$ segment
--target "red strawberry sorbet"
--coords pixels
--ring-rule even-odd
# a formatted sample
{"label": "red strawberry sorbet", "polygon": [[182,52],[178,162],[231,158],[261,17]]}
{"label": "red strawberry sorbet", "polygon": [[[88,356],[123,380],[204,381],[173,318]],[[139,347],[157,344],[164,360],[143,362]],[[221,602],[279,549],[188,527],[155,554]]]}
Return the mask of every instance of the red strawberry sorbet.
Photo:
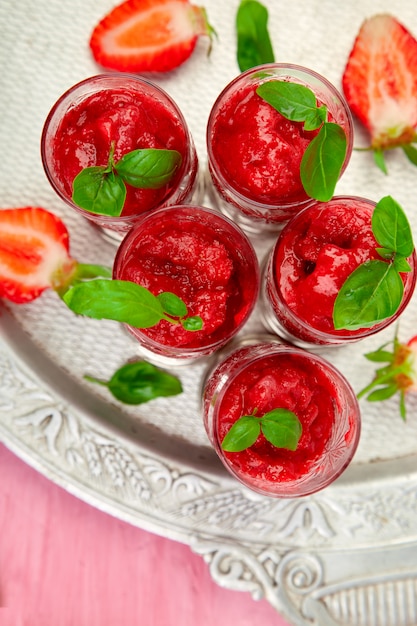
{"label": "red strawberry sorbet", "polygon": [[[160,101],[143,93],[138,98],[138,93],[128,89],[109,89],[90,96],[68,111],[62,120],[55,136],[54,156],[56,172],[63,184],[67,193],[71,197],[73,180],[83,168],[99,165],[107,165],[111,143],[115,142],[114,158],[116,162],[125,154],[133,150],[141,148],[175,149],[185,158],[187,147],[187,140],[184,130],[178,122]],[[181,174],[180,170],[170,182],[160,189],[140,189],[128,186],[126,199],[122,215],[130,215],[145,211],[160,204],[176,185]]]}
{"label": "red strawberry sorbet", "polygon": [[[265,298],[272,310],[278,324],[294,337],[313,343],[329,343],[359,338],[386,326],[402,311],[412,294],[415,285],[414,256],[408,260],[412,266],[412,272],[401,274],[404,285],[403,301],[397,315],[374,325],[370,328],[360,328],[356,330],[336,330],[333,321],[333,312],[335,300],[344,282],[357,267],[368,260],[381,259],[377,251],[378,244],[373,234],[371,221],[375,203],[366,199],[351,197],[336,197],[327,203],[318,203],[305,209],[292,219],[281,232],[270,258],[266,274]],[[273,324],[272,315],[268,321]]]}
{"label": "red strawberry sorbet", "polygon": [[[117,74],[102,74],[82,81],[65,92],[52,108],[45,122],[41,142],[41,151],[44,168],[50,182],[55,190],[69,205],[100,226],[114,230],[127,231],[137,216],[152,209],[190,201],[197,185],[198,161],[193,141],[185,121],[175,102],[161,88],[142,78]],[[101,215],[79,208],[72,200],[74,178],[86,167],[106,167],[109,162],[109,155],[112,149],[115,164],[127,153],[139,149],[164,149],[175,150],[181,154],[181,163],[170,180],[160,188],[136,188],[126,183],[126,199],[120,216]]]}
{"label": "red strawberry sorbet", "polygon": [[[287,496],[298,496],[318,490],[336,478],[347,465],[357,445],[360,427],[359,411],[354,393],[344,377],[328,363],[321,358],[299,349],[277,344],[260,344],[239,349],[226,358],[210,376],[204,392],[204,406],[205,424],[209,437],[223,462],[233,475],[249,487],[268,495]],[[221,443],[235,422],[244,415],[255,415],[260,417],[277,408],[287,409],[295,413],[302,425],[302,433],[296,450],[275,447],[261,432],[254,444],[240,452],[227,452],[221,449]]]}
{"label": "red strawberry sorbet", "polygon": [[189,316],[200,316],[203,320],[203,328],[198,331],[185,330],[181,325],[162,320],[156,326],[143,330],[131,329],[141,341],[149,342],[155,347],[164,346],[187,351],[211,350],[236,333],[246,320],[253,308],[258,292],[258,269],[256,256],[248,239],[237,227],[222,216],[208,209],[184,206],[161,210],[153,213],[137,225],[122,244],[115,261],[114,278],[132,281],[147,288],[155,295],[165,292],[174,293],[186,303]]}
{"label": "red strawberry sorbet", "polygon": [[347,147],[342,172],[349,161],[352,148],[352,122],[350,113],[341,95],[327,80],[309,69],[293,65],[267,64],[242,73],[229,83],[216,100],[211,110],[207,130],[208,161],[214,199],[223,212],[251,230],[262,229],[262,225],[271,224],[271,228],[286,221],[311,200],[304,189],[300,172],[302,160],[306,150],[320,130],[304,130],[304,121],[290,121],[257,93],[258,86],[278,81],[297,84],[309,89],[314,94],[317,107],[326,106],[327,121],[340,125],[346,135]]}

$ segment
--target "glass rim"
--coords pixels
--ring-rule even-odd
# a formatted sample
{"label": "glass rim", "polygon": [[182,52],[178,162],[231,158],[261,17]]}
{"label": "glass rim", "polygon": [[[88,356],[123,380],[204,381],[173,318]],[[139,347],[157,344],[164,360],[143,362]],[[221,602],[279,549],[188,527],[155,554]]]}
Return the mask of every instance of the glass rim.
{"label": "glass rim", "polygon": [[[127,88],[131,85],[141,86],[154,91],[173,108],[184,131],[187,144],[192,149],[187,151],[180,168],[184,174],[192,164],[192,154],[195,150],[194,142],[186,120],[178,105],[166,90],[150,80],[141,76],[129,73],[110,72],[95,74],[84,79],[74,84],[61,94],[51,107],[43,124],[40,141],[40,149],[42,165],[47,178],[51,186],[60,198],[69,206],[88,219],[94,220],[98,219],[104,225],[116,222],[120,224],[129,224],[142,214],[112,216],[95,213],[82,208],[75,204],[56,182],[52,166],[47,156],[47,143],[51,126],[57,117],[57,126],[71,106],[71,97],[77,92],[97,83],[97,88],[81,96],[77,103],[81,103],[84,99],[94,94],[111,88],[110,84],[108,88],[100,86],[107,82],[113,82],[119,86]],[[163,200],[165,204],[178,191],[174,187]],[[68,100],[68,106],[60,113],[60,109]],[[152,208],[144,212],[152,211]]]}
{"label": "glass rim", "polygon": [[288,63],[267,63],[249,69],[236,76],[225,86],[215,100],[210,111],[206,129],[206,143],[208,162],[208,168],[211,173],[216,166],[215,177],[226,190],[226,196],[232,195],[242,204],[249,204],[260,210],[270,210],[274,207],[281,208],[288,210],[306,206],[316,200],[309,197],[300,201],[292,201],[284,202],[257,200],[241,192],[228,180],[224,176],[213,152],[211,137],[216,115],[223,99],[230,92],[238,88],[247,78],[260,76],[260,78],[267,80],[274,76],[274,71],[287,71],[302,74],[311,77],[331,92],[333,96],[337,99],[344,110],[346,117],[346,125],[349,130],[347,134],[347,147],[344,162],[340,174],[339,179],[346,169],[353,150],[353,140],[354,128],[353,117],[348,104],[343,94],[325,77],[314,70],[304,66]]}
{"label": "glass rim", "polygon": [[[228,362],[238,357],[240,352],[243,353],[240,361],[236,363],[232,373],[229,377],[224,373],[214,389],[216,403],[214,405],[210,400],[210,408],[204,418],[211,422],[212,443],[222,463],[234,478],[251,490],[270,497],[303,497],[321,490],[331,484],[343,473],[355,454],[359,443],[362,425],[360,406],[354,390],[345,375],[335,366],[321,355],[307,351],[294,345],[264,341],[257,344],[239,348],[228,354],[225,359],[212,370],[206,382],[206,386],[212,377],[216,376],[221,368],[227,366]],[[308,477],[303,480],[297,479],[282,483],[273,483],[274,489],[263,488],[242,476],[229,461],[222,448],[218,435],[218,416],[224,396],[232,382],[248,367],[252,368],[260,361],[266,358],[287,354],[293,354],[321,368],[327,378],[340,390],[339,397],[343,402],[340,410],[344,410],[347,405],[347,399],[354,412],[355,418],[354,425],[355,431],[343,463],[317,486],[308,487],[313,477]],[[297,493],[297,485],[302,486],[304,483],[308,486]],[[251,351],[258,351],[255,356],[251,356]]]}
{"label": "glass rim", "polygon": [[253,269],[253,277],[256,283],[253,300],[245,315],[239,323],[227,337],[196,347],[190,347],[172,346],[155,341],[146,335],[141,328],[132,327],[127,324],[129,328],[133,329],[134,335],[143,337],[146,341],[145,347],[151,351],[153,347],[159,354],[163,349],[167,357],[178,358],[196,358],[200,355],[207,355],[231,340],[243,328],[253,311],[258,300],[260,289],[260,269],[257,254],[250,238],[233,220],[214,209],[200,205],[190,204],[179,204],[159,208],[143,214],[126,235],[118,247],[113,264],[113,279],[116,279],[121,261],[120,260],[125,251],[134,241],[138,235],[138,230],[142,228],[144,224],[156,220],[165,214],[181,212],[186,219],[193,220],[193,214],[198,214],[215,218],[219,225],[224,225],[237,236],[245,247],[245,260]]}

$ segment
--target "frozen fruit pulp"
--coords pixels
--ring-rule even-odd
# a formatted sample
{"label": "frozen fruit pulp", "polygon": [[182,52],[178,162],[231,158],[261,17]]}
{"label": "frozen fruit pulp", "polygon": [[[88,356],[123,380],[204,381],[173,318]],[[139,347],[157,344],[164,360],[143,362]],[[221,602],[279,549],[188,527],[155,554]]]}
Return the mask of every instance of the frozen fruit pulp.
{"label": "frozen fruit pulp", "polygon": [[[157,97],[141,92],[128,89],[108,88],[85,98],[67,110],[54,135],[53,154],[54,166],[57,176],[69,197],[71,197],[74,177],[84,168],[94,166],[107,166],[111,144],[115,142],[114,158],[116,162],[125,154],[133,150],[146,148],[175,149],[185,158],[187,151],[187,137],[180,120],[173,115]],[[173,179],[160,189],[140,189],[127,186],[127,195],[122,215],[132,215],[144,212],[160,204],[176,185],[183,171],[180,167]]]}
{"label": "frozen fruit pulp", "polygon": [[221,106],[214,119],[211,138],[213,154],[223,176],[230,185],[244,195],[256,201],[273,204],[283,202],[294,202],[305,201],[307,197],[302,185],[300,175],[301,161],[306,148],[318,131],[305,131],[302,123],[289,121],[256,93],[257,84],[247,84],[234,92]]}
{"label": "frozen fruit pulp", "polygon": [[225,453],[227,461],[240,476],[250,481],[254,479],[270,482],[293,481],[308,473],[321,456],[331,435],[338,407],[338,395],[333,383],[321,367],[298,354],[285,354],[268,356],[256,361],[253,366],[246,366],[234,379],[224,393],[218,412],[218,438],[220,443],[235,421],[243,415],[254,414],[260,416],[276,408],[285,408],[294,412],[302,423],[302,435],[295,451],[275,447],[265,439],[262,432],[254,445],[241,452]]}
{"label": "frozen fruit pulp", "polygon": [[[376,250],[378,245],[373,234],[371,220],[374,207],[368,203],[355,202],[353,206],[348,202],[341,200],[319,207],[307,209],[290,223],[282,232],[275,252],[274,263],[274,279],[278,287],[281,297],[292,313],[306,324],[321,332],[335,335],[354,336],[361,333],[361,329],[350,331],[336,331],[333,322],[333,310],[336,297],[346,279],[360,264],[368,260],[380,258]],[[407,274],[402,274],[403,281],[407,281]]]}
{"label": "frozen fruit pulp", "polygon": [[118,278],[135,282],[147,288],[156,295],[162,292],[171,292],[182,298],[187,306],[189,316],[202,316],[203,328],[199,331],[187,331],[181,325],[162,320],[158,325],[141,331],[155,342],[170,346],[194,348],[214,343],[233,332],[248,315],[257,293],[257,277],[250,261],[243,258],[240,249],[240,242],[232,237],[229,232],[222,232],[218,227],[210,225],[211,220],[183,219],[177,215],[169,217],[165,215],[163,219],[148,223],[136,242],[128,247],[117,272]]}

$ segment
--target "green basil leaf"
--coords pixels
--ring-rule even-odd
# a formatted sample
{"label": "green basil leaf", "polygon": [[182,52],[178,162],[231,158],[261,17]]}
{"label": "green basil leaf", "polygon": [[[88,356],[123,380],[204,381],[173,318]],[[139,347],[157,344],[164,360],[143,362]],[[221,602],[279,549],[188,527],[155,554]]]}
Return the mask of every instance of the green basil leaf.
{"label": "green basil leaf", "polygon": [[181,320],[181,323],[184,329],[193,332],[201,330],[203,327],[203,321],[201,317],[199,316],[191,316],[189,317]]}
{"label": "green basil leaf", "polygon": [[412,164],[417,166],[417,149],[413,146],[410,144],[405,144],[401,146],[407,158]]}
{"label": "green basil leaf", "polygon": [[157,297],[161,304],[164,311],[169,315],[176,317],[185,317],[187,314],[187,307],[183,300],[176,295],[170,292],[163,292],[157,296]]}
{"label": "green basil leaf", "polygon": [[124,323],[140,328],[146,328],[156,325],[164,316],[162,305],[156,297],[145,288],[132,282],[117,280],[96,279],[91,281],[80,283],[74,286],[64,294],[63,299],[69,308],[76,313],[96,319],[108,319]]}
{"label": "green basil leaf", "polygon": [[176,150],[160,149],[137,149],[126,154],[115,164],[115,168],[120,177],[129,184],[137,188],[149,188],[156,189],[162,187],[170,181],[181,162],[182,158],[180,153]]}
{"label": "green basil leaf", "polygon": [[300,171],[302,184],[307,194],[314,199],[325,202],[331,199],[334,193],[335,187],[340,175],[346,155],[347,145],[346,135],[341,127],[335,123],[325,122],[319,132],[309,144],[303,156]]}
{"label": "green basil leaf", "polygon": [[260,433],[261,425],[260,419],[259,419],[252,415],[247,415],[239,418],[232,426],[224,438],[221,444],[222,449],[229,452],[239,452],[253,445],[256,441]]}
{"label": "green basil leaf", "polygon": [[319,127],[326,120],[327,109],[322,107],[318,108],[315,94],[310,89],[303,85],[286,81],[270,80],[258,86],[256,93],[287,119],[296,122],[306,122],[306,130],[313,130]]}
{"label": "green basil leaf", "polygon": [[383,173],[387,175],[388,171],[385,160],[385,155],[383,150],[381,149],[374,149],[373,152],[374,161],[377,166]]}
{"label": "green basil leaf", "polygon": [[397,271],[402,273],[406,273],[411,271],[411,267],[406,258],[405,258],[401,256],[395,256],[393,263]]}
{"label": "green basil leaf", "polygon": [[335,329],[355,330],[372,326],[381,321],[394,315],[401,303],[403,295],[403,283],[400,276],[394,266],[383,261],[372,260],[359,265],[345,281],[336,298],[333,313],[333,320]]}
{"label": "green basil leaf", "polygon": [[388,248],[382,247],[377,247],[376,250],[379,255],[386,260],[392,260],[394,255],[394,254],[393,250]]}
{"label": "green basil leaf", "polygon": [[378,350],[364,355],[367,360],[374,362],[383,362],[392,363],[394,357],[393,353],[386,350],[382,350],[380,349]]}
{"label": "green basil leaf", "polygon": [[165,397],[177,395],[182,392],[182,386],[180,380],[176,377],[160,369],[154,365],[146,361],[138,361],[140,362],[129,363],[123,366],[115,372],[107,384],[110,391],[118,400],[127,404],[135,405],[144,403],[159,397]]}
{"label": "green basil leaf", "polygon": [[382,401],[390,398],[396,394],[398,390],[398,385],[394,382],[393,384],[382,387],[372,392],[367,396],[367,400],[371,402]]}
{"label": "green basil leaf", "polygon": [[404,257],[410,256],[414,249],[413,239],[410,225],[405,213],[399,204],[390,196],[384,196],[376,205],[372,217],[372,230],[377,241],[380,245],[393,251]]}
{"label": "green basil leaf", "polygon": [[83,209],[96,214],[116,217],[121,215],[126,195],[126,188],[123,181],[106,167],[96,166],[83,169],[75,178],[73,182],[73,192],[72,199],[75,204]]}
{"label": "green basil leaf", "polygon": [[254,0],[242,0],[238,8],[236,19],[237,45],[237,60],[240,71],[244,71],[253,67],[267,63],[272,63],[275,59],[273,50],[268,30],[268,11],[261,3]]}
{"label": "green basil leaf", "polygon": [[296,414],[286,409],[276,409],[265,414],[261,419],[261,429],[266,439],[276,447],[288,449],[293,451],[297,448],[302,432],[302,426]]}

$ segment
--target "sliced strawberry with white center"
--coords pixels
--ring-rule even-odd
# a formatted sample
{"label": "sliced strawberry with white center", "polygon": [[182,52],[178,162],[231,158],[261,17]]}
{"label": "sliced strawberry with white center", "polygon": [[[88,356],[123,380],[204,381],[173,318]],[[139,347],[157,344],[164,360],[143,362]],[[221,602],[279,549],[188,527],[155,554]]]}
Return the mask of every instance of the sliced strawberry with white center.
{"label": "sliced strawberry with white center", "polygon": [[393,17],[386,14],[374,16],[364,21],[356,38],[345,69],[342,81],[343,90],[347,101],[352,111],[370,132],[372,147],[377,150],[410,143],[415,136],[415,129],[417,125],[417,41],[407,29]]}
{"label": "sliced strawberry with white center", "polygon": [[66,227],[58,217],[40,207],[27,207],[18,209],[6,209],[0,210],[0,297],[7,299],[16,303],[28,302],[36,298],[47,288],[57,289],[66,284],[73,273],[77,264],[69,255],[69,236]]}
{"label": "sliced strawberry with white center", "polygon": [[194,50],[199,37],[205,35],[210,37],[214,31],[208,22],[205,9],[191,4],[188,0],[127,0],[116,7],[101,20],[94,29],[90,41],[90,47],[96,61],[105,68],[128,72],[164,72],[174,69],[186,61]]}

